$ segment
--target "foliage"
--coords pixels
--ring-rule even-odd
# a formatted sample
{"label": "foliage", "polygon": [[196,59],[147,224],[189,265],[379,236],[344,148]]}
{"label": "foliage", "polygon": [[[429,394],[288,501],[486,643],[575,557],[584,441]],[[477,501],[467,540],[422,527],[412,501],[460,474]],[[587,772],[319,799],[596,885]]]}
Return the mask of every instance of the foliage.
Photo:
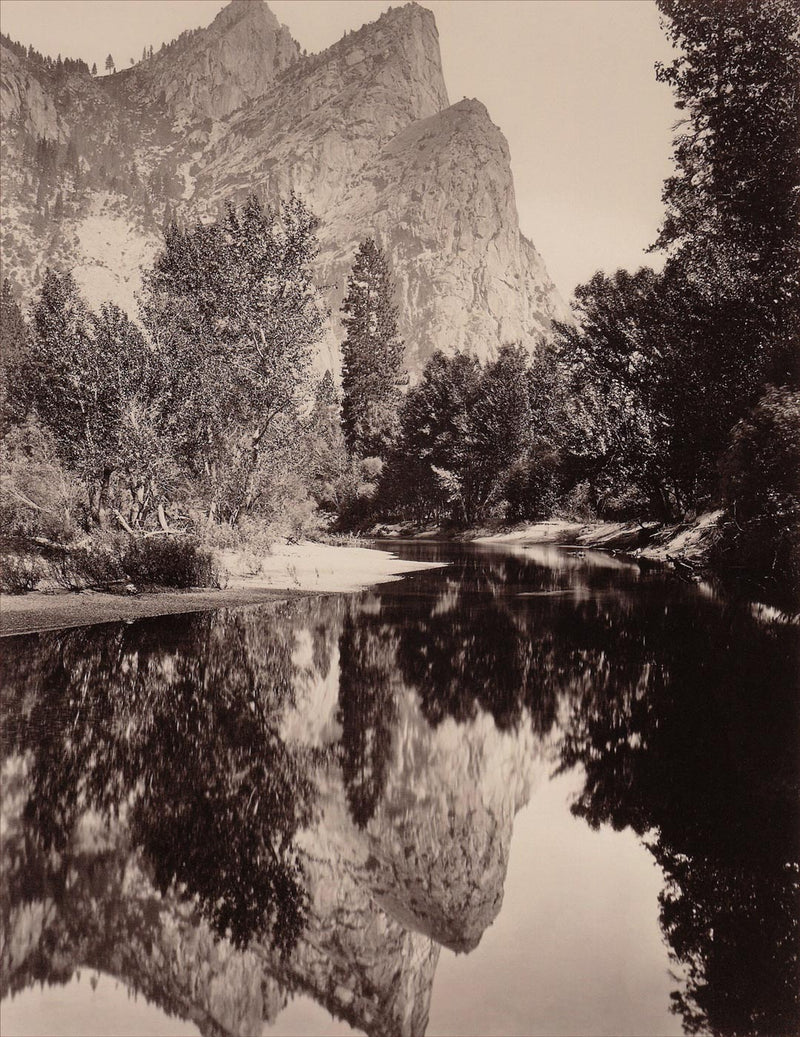
{"label": "foliage", "polygon": [[783,588],[800,588],[800,392],[785,388],[771,387],[765,394],[751,414],[734,429],[731,445],[722,462],[724,500],[728,507],[728,514],[714,551],[717,560],[742,569],[751,575]]}
{"label": "foliage", "polygon": [[326,371],[316,388],[314,403],[304,443],[310,492],[319,507],[327,511],[336,513],[342,509],[347,498],[346,486],[352,463],[348,453],[342,428],[340,400],[330,372]]}
{"label": "foliage", "polygon": [[385,255],[372,238],[367,238],[359,247],[348,283],[348,290],[342,305],[342,320],[346,333],[342,348],[342,426],[348,449],[357,456],[385,456],[397,435],[397,414],[400,401],[400,388],[406,381],[403,372],[404,345],[397,332],[397,309],[393,302],[394,289]]}
{"label": "foliage", "polygon": [[121,567],[134,583],[144,585],[158,585],[182,588],[220,586],[220,572],[213,553],[193,538],[154,535],[130,540],[120,559]]}
{"label": "foliage", "polygon": [[263,616],[219,613],[155,620],[45,636],[34,646],[23,641],[3,674],[19,694],[33,672],[37,684],[30,713],[14,712],[3,738],[32,759],[26,786],[29,796],[23,815],[26,845],[39,850],[40,874],[74,845],[74,831],[88,809],[107,822],[124,815],[131,846],[141,851],[165,905],[178,898],[193,901],[218,935],[243,948],[253,939],[267,941],[284,953],[291,950],[302,931],[307,908],[303,869],[293,841],[298,829],[309,822],[315,791],[308,752],[285,745],[279,736],[279,719],[292,697],[294,639],[284,624],[264,623]]}
{"label": "foliage", "polygon": [[181,229],[174,223],[167,228],[164,249],[146,280],[142,316],[160,356],[162,370],[169,380],[163,395],[162,423],[169,431],[178,459],[195,479],[210,515],[236,522],[255,507],[265,494],[261,476],[270,477],[270,458],[296,438],[295,421],[308,384],[311,352],[322,331],[324,311],[312,280],[311,265],[317,250],[315,234],[318,221],[294,195],[278,211],[263,207],[254,195],[240,209],[230,203],[220,222]]}
{"label": "foliage", "polygon": [[657,0],[668,36],[679,54],[671,64],[658,66],[658,77],[673,88],[676,106],[686,114],[675,136],[674,151],[677,173],[665,182],[664,195],[667,211],[658,244],[675,245],[714,254],[722,241],[733,243],[757,269],[773,271],[771,307],[786,312],[798,293],[796,274],[800,252],[800,196],[796,187],[800,162],[800,98],[796,89],[800,73],[800,26],[795,0],[739,0],[735,3],[710,3],[706,0]]}
{"label": "foliage", "polygon": [[59,463],[57,448],[52,436],[48,435],[29,417],[20,425],[10,430],[0,443],[0,536],[5,540],[29,541],[36,538],[63,543],[71,541],[79,531],[84,505],[80,484],[74,476]]}
{"label": "foliage", "polygon": [[46,571],[44,566],[39,559],[33,557],[8,553],[4,553],[0,558],[0,593],[11,594],[21,594],[35,589],[44,576]]}
{"label": "foliage", "polygon": [[117,469],[125,469],[133,479],[140,454],[136,433],[136,415],[147,407],[143,397],[149,386],[150,355],[141,332],[118,307],[106,303],[98,314],[91,313],[82,302],[71,274],[60,275],[48,269],[31,316],[31,339],[23,367],[23,377],[42,427],[51,434],[62,462],[84,480],[90,493],[95,521],[105,524],[111,478]]}
{"label": "foliage", "polygon": [[20,422],[25,418],[29,403],[24,387],[20,382],[19,375],[28,346],[28,330],[20,307],[14,296],[8,279],[4,277],[0,291],[0,433],[5,434],[9,427]]}
{"label": "foliage", "polygon": [[70,591],[80,591],[87,588],[104,589],[123,582],[123,571],[120,558],[121,551],[120,544],[113,538],[98,538],[90,544],[48,551],[48,559],[49,574],[58,586]]}
{"label": "foliage", "polygon": [[527,448],[531,418],[527,376],[527,356],[520,347],[503,346],[496,360],[482,367],[476,358],[459,353],[452,357],[437,351],[427,364],[420,383],[408,392],[401,413],[401,436],[388,465],[383,498],[389,506],[418,518],[447,516],[468,524],[483,517],[499,500],[507,473]]}
{"label": "foliage", "polygon": [[355,618],[348,612],[345,617],[339,644],[341,664],[337,718],[342,727],[341,748],[342,771],[347,800],[353,822],[360,828],[364,828],[374,815],[385,789],[391,752],[392,734],[397,712],[393,684],[395,641],[391,628]]}

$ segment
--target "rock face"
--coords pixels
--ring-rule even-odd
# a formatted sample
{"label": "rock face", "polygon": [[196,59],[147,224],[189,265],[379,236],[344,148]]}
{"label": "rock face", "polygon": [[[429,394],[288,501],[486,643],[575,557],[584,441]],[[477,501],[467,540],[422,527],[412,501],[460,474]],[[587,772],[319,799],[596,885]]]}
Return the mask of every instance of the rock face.
{"label": "rock face", "polygon": [[417,369],[440,344],[486,356],[496,345],[520,341],[533,344],[545,336],[552,319],[571,320],[534,247],[519,232],[508,145],[481,102],[465,100],[401,131],[355,177],[336,212],[322,230],[325,283],[344,283],[353,249],[348,240],[348,228],[360,227],[376,237],[391,257],[411,366]]}
{"label": "rock face", "polygon": [[160,53],[130,70],[121,72],[114,85],[115,92],[132,91],[145,102],[163,104],[185,126],[204,118],[219,119],[264,94],[277,75],[299,58],[300,48],[262,0],[232,0],[207,29],[191,33],[176,42],[175,49]]}
{"label": "rock face", "polygon": [[[336,343],[342,339],[337,313],[358,243],[371,234],[386,249],[395,278],[409,370],[416,375],[433,349],[466,350],[487,358],[503,343],[520,341],[532,350],[549,335],[553,319],[571,320],[535,249],[520,233],[507,142],[478,100],[449,105],[433,14],[414,3],[391,10],[321,53],[306,56],[262,0],[233,0],[208,28],[187,33],[138,66],[98,79],[75,73],[65,75],[4,49],[2,67],[4,259],[6,273],[29,295],[48,264],[73,268],[92,305],[108,297],[134,311],[140,269],[157,249],[164,215],[212,219],[227,199],[239,200],[254,191],[273,203],[295,190],[321,218],[319,272],[333,315],[329,332],[330,366],[336,366]],[[39,137],[59,142],[54,170],[37,167]]]}

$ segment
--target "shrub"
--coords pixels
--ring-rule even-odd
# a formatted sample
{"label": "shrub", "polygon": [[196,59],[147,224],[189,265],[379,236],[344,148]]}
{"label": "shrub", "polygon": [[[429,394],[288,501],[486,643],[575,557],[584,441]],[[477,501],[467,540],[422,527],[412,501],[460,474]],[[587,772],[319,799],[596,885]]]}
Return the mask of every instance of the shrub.
{"label": "shrub", "polygon": [[712,560],[722,566],[743,570],[748,575],[790,594],[796,606],[800,584],[800,392],[784,388],[769,388],[749,416],[738,424],[734,430],[730,447],[721,464],[723,498],[728,509],[717,542],[712,550]]}
{"label": "shrub", "polygon": [[128,539],[118,535],[106,534],[93,539],[89,544],[60,549],[48,549],[43,553],[49,564],[51,575],[56,584],[67,590],[76,591],[86,588],[94,588],[103,589],[124,581],[125,576],[120,560],[123,548],[122,544]]}
{"label": "shrub", "polygon": [[568,521],[590,521],[596,517],[596,513],[592,501],[591,487],[588,481],[576,483],[560,500],[554,513],[554,517]]}
{"label": "shrub", "polygon": [[77,533],[83,507],[83,492],[76,478],[61,467],[55,459],[55,449],[51,439],[29,420],[23,425],[14,429],[4,438],[0,452],[0,533],[4,538],[28,540],[37,537],[60,543],[69,542]]}
{"label": "shrub", "polygon": [[45,574],[45,568],[39,559],[26,556],[9,554],[3,556],[0,560],[0,592],[8,594],[21,594],[34,589]]}
{"label": "shrub", "polygon": [[121,558],[122,569],[134,583],[146,585],[159,585],[179,588],[220,586],[222,581],[220,571],[213,552],[193,538],[161,535],[131,541]]}
{"label": "shrub", "polygon": [[504,480],[503,495],[506,502],[506,517],[508,521],[535,520],[548,518],[556,507],[559,496],[559,460],[556,452],[545,449],[532,449],[527,456],[515,462],[509,470]]}

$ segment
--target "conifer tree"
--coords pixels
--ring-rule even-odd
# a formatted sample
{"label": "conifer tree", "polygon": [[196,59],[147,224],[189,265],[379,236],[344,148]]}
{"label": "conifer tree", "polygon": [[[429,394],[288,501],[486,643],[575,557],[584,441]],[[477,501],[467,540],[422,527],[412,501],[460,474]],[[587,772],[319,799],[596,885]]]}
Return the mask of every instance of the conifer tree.
{"label": "conifer tree", "polygon": [[8,279],[4,277],[0,291],[0,419],[3,434],[9,425],[20,422],[27,411],[29,403],[28,394],[24,389],[24,379],[20,377],[20,372],[24,364],[28,342],[28,329],[21,309],[15,297]]}
{"label": "conifer tree", "polygon": [[97,74],[97,67],[96,62],[92,64],[91,72],[92,76],[96,76]]}
{"label": "conifer tree", "polygon": [[109,52],[105,62],[105,67],[108,72],[113,72],[115,69],[115,63],[113,57]]}
{"label": "conifer tree", "polygon": [[342,308],[346,337],[342,347],[342,416],[345,439],[351,453],[361,456],[386,456],[397,435],[401,385],[406,384],[403,369],[404,346],[397,329],[397,309],[393,302],[393,286],[385,254],[370,237],[362,243],[356,256]]}

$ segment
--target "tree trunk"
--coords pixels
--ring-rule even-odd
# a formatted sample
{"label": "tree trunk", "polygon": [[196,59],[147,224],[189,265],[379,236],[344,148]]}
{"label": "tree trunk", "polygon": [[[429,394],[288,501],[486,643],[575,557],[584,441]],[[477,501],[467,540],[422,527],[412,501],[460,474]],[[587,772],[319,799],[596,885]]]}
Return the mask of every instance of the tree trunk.
{"label": "tree trunk", "polygon": [[260,455],[261,442],[265,429],[261,428],[252,437],[246,470],[247,473],[243,490],[243,502],[237,513],[234,524],[238,526],[243,516],[248,513],[255,499],[255,485],[256,471]]}
{"label": "tree trunk", "polygon": [[105,467],[98,486],[92,495],[90,504],[92,521],[98,528],[107,529],[109,525],[108,514],[108,502],[111,478],[113,473],[111,468]]}

